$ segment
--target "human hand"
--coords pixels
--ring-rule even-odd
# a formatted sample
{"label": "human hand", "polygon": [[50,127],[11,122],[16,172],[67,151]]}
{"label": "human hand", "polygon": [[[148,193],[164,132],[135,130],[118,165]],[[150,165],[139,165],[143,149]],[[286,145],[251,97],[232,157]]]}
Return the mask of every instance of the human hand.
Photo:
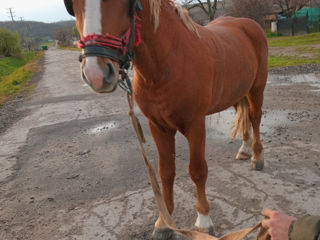
{"label": "human hand", "polygon": [[271,240],[288,240],[288,232],[290,225],[293,220],[296,220],[296,218],[289,216],[288,216],[277,211],[275,211],[268,209],[263,209],[262,214],[263,215],[267,218],[262,221],[262,226],[266,229],[267,229],[268,234],[271,236]]}

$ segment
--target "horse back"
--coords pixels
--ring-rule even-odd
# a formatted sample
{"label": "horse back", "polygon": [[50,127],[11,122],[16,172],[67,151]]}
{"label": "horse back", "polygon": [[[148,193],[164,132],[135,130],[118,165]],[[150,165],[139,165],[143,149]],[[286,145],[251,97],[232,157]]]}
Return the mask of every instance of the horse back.
{"label": "horse back", "polygon": [[[216,36],[215,41],[219,41],[219,37],[223,38],[223,36],[231,39],[235,39],[236,41],[240,41],[248,39],[253,46],[254,46],[256,50],[263,50],[263,47],[267,52],[267,42],[265,34],[263,29],[258,23],[251,19],[246,18],[224,17],[219,17],[204,27],[206,29],[210,32]],[[247,44],[245,41],[243,44]]]}
{"label": "horse back", "polygon": [[202,40],[209,49],[215,66],[214,79],[214,86],[212,94],[214,104],[211,108],[208,113],[218,112],[238,103],[243,97],[247,95],[251,88],[256,85],[260,87],[263,91],[266,82],[266,78],[257,79],[261,71],[267,73],[267,58],[268,52],[267,41],[263,29],[254,21],[250,19],[229,17],[221,17],[211,22],[204,28]]}

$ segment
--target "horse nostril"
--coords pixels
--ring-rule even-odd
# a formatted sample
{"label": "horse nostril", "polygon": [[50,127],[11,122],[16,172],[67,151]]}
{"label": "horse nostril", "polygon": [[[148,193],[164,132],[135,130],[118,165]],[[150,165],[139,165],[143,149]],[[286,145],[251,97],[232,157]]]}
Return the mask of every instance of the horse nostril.
{"label": "horse nostril", "polygon": [[107,63],[106,66],[107,67],[103,70],[104,76],[104,80],[108,83],[112,83],[114,80],[115,75],[115,71],[113,65],[111,63]]}

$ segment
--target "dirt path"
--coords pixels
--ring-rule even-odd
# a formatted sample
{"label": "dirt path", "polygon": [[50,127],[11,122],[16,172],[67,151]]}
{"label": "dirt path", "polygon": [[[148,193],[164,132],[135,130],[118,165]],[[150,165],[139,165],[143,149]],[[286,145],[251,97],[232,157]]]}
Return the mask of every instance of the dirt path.
{"label": "dirt path", "polygon": [[[22,111],[27,114],[0,135],[0,239],[10,240],[17,239],[51,240],[88,239],[149,239],[157,216],[157,212],[137,144],[128,117],[124,93],[120,89],[110,95],[95,95],[79,79],[78,53],[54,49],[47,52],[44,61],[42,78],[31,97],[25,101],[18,111]],[[306,73],[295,76],[286,71],[284,74],[271,74],[266,88],[262,132],[266,165],[263,172],[249,171],[249,162],[233,160],[240,145],[240,140],[230,141],[230,128],[234,113],[228,110],[213,117],[208,117],[207,126],[207,149],[206,154],[209,166],[208,197],[212,209],[211,214],[217,235],[252,225],[262,219],[260,212],[263,207],[275,208],[297,216],[307,214],[320,214],[320,169],[320,128],[318,127],[320,119],[320,73]],[[195,205],[195,189],[187,173],[188,165],[188,156],[186,140],[179,134],[177,140],[177,175],[175,189],[175,198],[176,206],[174,218],[180,227],[192,227],[196,218]],[[142,120],[143,127],[147,134],[147,152],[156,166],[156,150],[148,131],[146,121]]]}

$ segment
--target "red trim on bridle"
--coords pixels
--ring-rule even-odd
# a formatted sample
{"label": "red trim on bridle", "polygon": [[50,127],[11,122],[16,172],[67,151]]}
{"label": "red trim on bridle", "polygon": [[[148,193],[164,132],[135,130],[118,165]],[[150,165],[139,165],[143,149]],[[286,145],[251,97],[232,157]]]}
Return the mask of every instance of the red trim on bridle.
{"label": "red trim on bridle", "polygon": [[[84,48],[88,46],[97,45],[99,45],[108,48],[112,48],[121,51],[122,54],[125,54],[127,50],[130,37],[130,35],[131,27],[129,27],[128,31],[120,38],[110,34],[90,34],[81,39],[77,44],[79,48]],[[136,17],[135,15],[135,22],[136,20],[135,29],[135,42],[134,46],[137,47],[141,42],[141,24],[137,22],[138,18],[137,15]]]}

